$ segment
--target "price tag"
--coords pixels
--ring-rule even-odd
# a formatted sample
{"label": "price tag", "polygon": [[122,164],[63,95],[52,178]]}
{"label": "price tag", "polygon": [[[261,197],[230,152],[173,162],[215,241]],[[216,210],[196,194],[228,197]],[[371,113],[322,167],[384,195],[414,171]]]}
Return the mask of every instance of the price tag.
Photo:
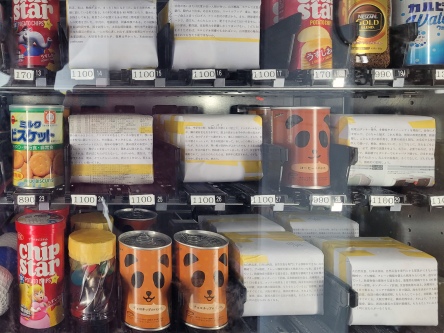
{"label": "price tag", "polygon": [[96,206],[97,204],[97,196],[95,195],[71,195],[71,200],[72,204],[73,204],[81,206]]}
{"label": "price tag", "polygon": [[280,76],[277,70],[273,69],[268,69],[264,70],[252,70],[252,79],[255,80],[274,80]]}
{"label": "price tag", "polygon": [[152,194],[145,194],[143,195],[129,195],[129,201],[130,205],[147,205],[145,206],[155,205],[155,196]]}
{"label": "price tag", "polygon": [[331,196],[327,195],[311,195],[310,198],[310,202],[311,206],[321,206],[325,207],[327,206],[331,206],[332,203]]}
{"label": "price tag", "polygon": [[215,195],[191,195],[191,205],[197,205],[206,206],[215,205],[216,202]]}
{"label": "price tag", "polygon": [[430,202],[430,206],[433,207],[437,207],[444,206],[444,196],[430,196],[429,198]]}
{"label": "price tag", "polygon": [[333,77],[336,78],[346,78],[347,76],[347,70],[345,69],[337,69],[333,70]]}
{"label": "price tag", "polygon": [[391,69],[374,69],[373,72],[373,77],[375,81],[390,81],[394,79],[393,70]]}
{"label": "price tag", "polygon": [[436,69],[435,72],[435,80],[444,80],[444,69]]}
{"label": "price tag", "polygon": [[[395,196],[385,195],[371,195],[370,198],[370,206],[375,207],[390,207],[394,206],[396,202],[395,203]],[[396,201],[400,201],[399,198]]]}
{"label": "price tag", "polygon": [[132,79],[138,81],[142,81],[155,80],[156,76],[156,70],[154,69],[133,69],[132,72]]}
{"label": "price tag", "polygon": [[192,80],[212,80],[216,79],[216,70],[214,69],[200,69],[198,70],[192,70]]}
{"label": "price tag", "polygon": [[325,69],[314,69],[312,72],[312,76],[313,80],[331,80],[334,78],[333,74],[333,70]]}
{"label": "price tag", "polygon": [[34,70],[28,70],[14,69],[14,80],[21,81],[33,81],[35,76],[35,74]]}
{"label": "price tag", "polygon": [[276,196],[274,195],[256,195],[250,197],[251,201],[251,205],[275,205],[276,203]]}
{"label": "price tag", "polygon": [[94,73],[94,69],[71,69],[71,79],[76,80],[94,80],[95,76]]}
{"label": "price tag", "polygon": [[28,205],[32,206],[35,205],[35,199],[36,199],[35,195],[17,195],[17,205]]}

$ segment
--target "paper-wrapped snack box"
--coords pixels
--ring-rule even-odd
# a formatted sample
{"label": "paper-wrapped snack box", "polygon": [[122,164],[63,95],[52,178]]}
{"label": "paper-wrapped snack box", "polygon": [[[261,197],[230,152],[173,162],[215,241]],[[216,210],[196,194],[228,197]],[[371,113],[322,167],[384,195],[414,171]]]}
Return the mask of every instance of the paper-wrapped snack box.
{"label": "paper-wrapped snack box", "polygon": [[182,181],[187,182],[223,182],[257,180],[262,179],[262,168],[260,147],[262,143],[262,121],[259,115],[237,115],[177,114],[175,115],[155,115],[155,128],[154,135],[159,139],[181,148],[181,165]]}
{"label": "paper-wrapped snack box", "polygon": [[313,244],[323,250],[325,257],[325,269],[332,273],[351,286],[359,295],[359,305],[351,310],[350,325],[388,325],[392,326],[405,325],[438,325],[438,283],[437,262],[435,258],[423,252],[388,237],[381,238],[363,237],[351,239],[333,239],[329,240],[313,239]]}
{"label": "paper-wrapped snack box", "polygon": [[230,265],[234,270],[247,289],[247,300],[244,306],[243,316],[299,315],[321,314],[323,310],[323,287],[324,279],[323,254],[318,248],[289,232],[266,232],[262,233],[223,233],[230,241],[229,253]]}
{"label": "paper-wrapped snack box", "polygon": [[275,221],[284,227],[286,231],[289,231],[299,236],[308,241],[315,237],[320,238],[336,238],[340,237],[347,238],[359,236],[359,224],[356,222],[338,213],[334,213],[326,211],[300,211],[296,212],[275,212],[274,217]]}
{"label": "paper-wrapped snack box", "polygon": [[147,115],[127,114],[98,114],[94,115],[70,115],[69,120],[69,137],[71,148],[71,182],[76,183],[119,184],[123,185],[142,184],[150,184],[154,182],[153,167],[153,118]]}
{"label": "paper-wrapped snack box", "polygon": [[331,115],[331,124],[332,142],[358,148],[358,162],[351,167],[347,185],[368,186],[401,186],[412,183],[418,186],[433,186],[435,181],[435,145],[436,127],[434,118],[423,116],[399,115],[348,115]]}
{"label": "paper-wrapped snack box", "polygon": [[201,215],[198,217],[198,221],[202,229],[220,233],[225,232],[261,232],[282,231],[286,231],[283,227],[271,220],[259,214],[237,214],[235,215]]}

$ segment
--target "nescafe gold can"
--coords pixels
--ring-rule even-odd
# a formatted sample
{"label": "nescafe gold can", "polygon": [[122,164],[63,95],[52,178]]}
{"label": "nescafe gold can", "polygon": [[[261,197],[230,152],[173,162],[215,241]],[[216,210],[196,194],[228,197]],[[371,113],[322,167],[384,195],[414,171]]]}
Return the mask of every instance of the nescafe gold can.
{"label": "nescafe gold can", "polygon": [[148,331],[155,331],[167,328],[170,324],[169,297],[172,278],[172,242],[171,238],[164,234],[153,231],[131,231],[121,234],[118,239],[119,243],[119,269],[121,277],[123,290],[123,321],[128,327],[139,330]]}
{"label": "nescafe gold can", "polygon": [[183,298],[182,318],[187,325],[194,328],[215,330],[223,328],[228,322],[226,292],[228,280],[228,240],[224,237],[216,233],[199,230],[186,230],[174,234],[175,245],[176,267],[176,272],[180,287],[180,292]]}

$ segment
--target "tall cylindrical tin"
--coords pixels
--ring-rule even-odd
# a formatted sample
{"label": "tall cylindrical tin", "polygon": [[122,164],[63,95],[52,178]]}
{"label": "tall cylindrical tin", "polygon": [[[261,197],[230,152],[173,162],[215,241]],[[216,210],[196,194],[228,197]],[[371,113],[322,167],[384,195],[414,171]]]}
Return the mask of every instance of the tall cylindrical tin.
{"label": "tall cylindrical tin", "polygon": [[272,142],[272,115],[271,108],[269,107],[247,107],[247,110],[248,114],[252,114],[259,115],[262,119],[262,133],[263,143],[271,144]]}
{"label": "tall cylindrical tin", "polygon": [[330,187],[330,179],[329,155],[330,141],[329,118],[330,111],[330,107],[278,107],[273,109],[273,144],[281,145],[288,149],[288,160],[284,165],[282,180],[282,185],[290,187],[313,188],[311,189]]}
{"label": "tall cylindrical tin", "polygon": [[302,13],[302,20],[300,29],[295,39],[290,65],[290,70],[303,70],[315,68],[332,68],[333,53],[331,33],[332,33],[333,15],[333,0],[279,0],[279,18],[284,19],[296,13]]}
{"label": "tall cylindrical tin", "polygon": [[63,135],[63,106],[55,105],[40,105],[36,106],[26,105],[10,105],[11,123],[11,139],[13,146],[13,185],[23,188],[35,189],[38,188],[53,188],[64,183],[64,172]]}
{"label": "tall cylindrical tin", "polygon": [[58,35],[58,24],[60,21],[60,9],[59,0],[46,0],[42,1],[28,0],[13,0],[12,7],[12,14],[14,29],[17,37],[17,52],[18,56],[17,63],[18,66],[32,68],[41,67],[53,71],[59,70],[60,64],[60,55]]}
{"label": "tall cylindrical tin", "polygon": [[157,213],[149,210],[137,208],[126,208],[124,209],[118,210],[114,213],[115,225],[116,229],[122,232],[137,230],[148,230],[154,227],[157,219]]}
{"label": "tall cylindrical tin", "polygon": [[186,325],[197,328],[206,329],[219,329],[225,326],[228,322],[227,313],[226,290],[228,279],[228,240],[224,237],[218,234],[212,232],[197,230],[187,230],[179,232],[174,235],[176,260],[176,272],[180,285],[180,291],[184,301],[182,312],[182,317]]}
{"label": "tall cylindrical tin", "polygon": [[119,236],[119,267],[123,290],[123,320],[127,326],[138,330],[155,331],[164,329],[170,325],[169,302],[170,287],[172,279],[172,242],[171,238],[164,234],[153,231],[130,231],[124,233]]}
{"label": "tall cylindrical tin", "polygon": [[51,328],[62,322],[64,318],[64,298],[63,294],[64,286],[64,234],[65,224],[64,219],[61,215],[49,213],[20,214],[15,221],[18,240],[18,274],[20,297],[20,324],[31,329],[46,329]]}

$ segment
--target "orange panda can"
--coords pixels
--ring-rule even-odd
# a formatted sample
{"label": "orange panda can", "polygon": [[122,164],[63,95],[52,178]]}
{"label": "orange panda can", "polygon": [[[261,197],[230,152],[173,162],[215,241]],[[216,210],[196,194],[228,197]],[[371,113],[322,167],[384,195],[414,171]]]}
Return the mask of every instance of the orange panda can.
{"label": "orange panda can", "polygon": [[228,321],[226,295],[226,289],[228,281],[228,240],[224,237],[218,234],[212,232],[197,230],[187,230],[179,232],[174,235],[175,244],[176,266],[176,271],[180,286],[180,292],[183,298],[182,318],[187,326],[202,329],[219,329],[225,327]]}
{"label": "orange panda can", "polygon": [[123,293],[123,320],[126,325],[133,329],[147,331],[155,331],[165,329],[170,325],[169,302],[169,297],[172,278],[172,242],[171,238],[164,234],[152,231],[130,231],[120,235],[118,239],[119,243],[119,268],[121,277]]}

